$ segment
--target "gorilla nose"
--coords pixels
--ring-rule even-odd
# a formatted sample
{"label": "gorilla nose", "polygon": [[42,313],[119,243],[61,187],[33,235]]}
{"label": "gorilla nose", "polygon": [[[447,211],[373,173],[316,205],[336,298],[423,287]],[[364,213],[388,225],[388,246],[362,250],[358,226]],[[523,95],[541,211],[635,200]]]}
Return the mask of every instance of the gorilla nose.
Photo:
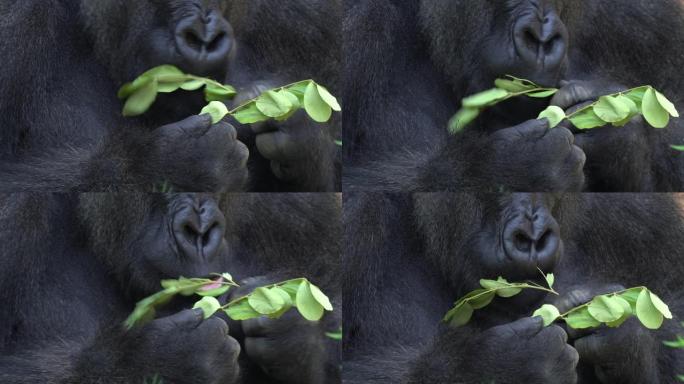
{"label": "gorilla nose", "polygon": [[533,273],[539,268],[545,271],[553,270],[558,259],[560,247],[559,225],[545,208],[539,208],[533,213],[525,213],[519,215],[508,223],[504,229],[504,249],[507,256],[519,267],[525,271]]}
{"label": "gorilla nose", "polygon": [[207,14],[199,14],[187,17],[180,22],[177,27],[175,37],[177,47],[180,53],[189,61],[196,64],[201,64],[206,63],[210,65],[222,62],[226,59],[233,45],[231,28],[228,22],[217,12],[212,11]]}
{"label": "gorilla nose", "polygon": [[198,206],[194,206],[188,205],[175,215],[173,226],[174,235],[178,246],[184,255],[189,258],[207,260],[214,258],[219,252],[225,232],[225,218],[214,201],[207,201]]}
{"label": "gorilla nose", "polygon": [[514,35],[515,46],[518,54],[524,62],[535,67],[535,68],[554,71],[560,68],[567,54],[568,31],[556,12],[553,10],[543,15],[534,12],[530,15],[521,18],[516,24]]}

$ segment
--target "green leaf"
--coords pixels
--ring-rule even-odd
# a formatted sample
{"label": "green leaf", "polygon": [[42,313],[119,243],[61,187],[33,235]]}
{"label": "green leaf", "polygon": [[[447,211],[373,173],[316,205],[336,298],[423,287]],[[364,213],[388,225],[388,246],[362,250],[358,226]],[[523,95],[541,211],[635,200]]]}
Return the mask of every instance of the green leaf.
{"label": "green leaf", "polygon": [[146,112],[154,102],[156,100],[158,83],[156,79],[150,79],[139,89],[128,98],[123,109],[123,116],[128,117],[138,116]]}
{"label": "green leaf", "polygon": [[343,334],[342,327],[340,327],[337,331],[331,332],[326,332],[325,335],[330,338],[338,341],[342,340]]}
{"label": "green leaf", "polygon": [[563,121],[566,117],[565,113],[563,109],[557,106],[550,106],[539,114],[538,119],[546,118],[549,122],[550,128],[554,128]]}
{"label": "green leaf", "polygon": [[598,327],[602,324],[591,315],[586,307],[579,310],[574,311],[568,314],[564,319],[568,326],[574,329],[582,329]]}
{"label": "green leaf", "polygon": [[259,110],[262,113],[267,116],[276,118],[289,113],[293,106],[289,97],[271,90],[263,93],[256,100],[256,105]]}
{"label": "green leaf", "polygon": [[208,105],[204,107],[200,113],[200,115],[205,114],[209,114],[212,118],[212,124],[215,124],[222,120],[229,112],[227,108],[223,102],[217,101],[211,101]]}
{"label": "green leaf", "polygon": [[542,91],[539,92],[535,92],[527,94],[528,97],[537,98],[546,98],[550,97],[554,95],[558,92],[558,89],[551,89]]}
{"label": "green leaf", "polygon": [[249,303],[255,311],[265,315],[273,314],[281,310],[285,304],[282,296],[275,290],[263,287],[258,287],[248,297],[248,301]]}
{"label": "green leaf", "polygon": [[555,277],[553,273],[549,273],[545,275],[545,279],[549,288],[552,289],[555,281]]}
{"label": "green leaf", "polygon": [[317,85],[311,81],[307,87],[304,96],[304,106],[306,111],[313,120],[320,123],[328,122],[332,114],[332,109],[322,98],[318,91]]}
{"label": "green leaf", "polygon": [[496,281],[484,279],[480,280],[480,284],[483,288],[488,289],[496,289],[496,295],[505,298],[513,297],[521,292],[523,288],[511,287],[511,283],[509,283],[505,278],[499,277]]}
{"label": "green leaf", "polygon": [[236,94],[235,90],[232,86],[226,85],[217,85],[207,81],[205,89],[205,99],[207,102],[216,101],[225,101],[231,98]]}
{"label": "green leaf", "polygon": [[572,115],[569,119],[573,125],[577,128],[582,130],[591,129],[599,127],[605,126],[607,123],[601,119],[594,113],[593,108],[586,108],[581,111],[576,113]]}
{"label": "green leaf", "polygon": [[296,279],[288,281],[283,284],[280,284],[279,287],[280,288],[289,294],[292,299],[295,300],[297,295],[298,290],[302,283],[303,282],[307,281],[306,279],[302,278],[298,279]]}
{"label": "green leaf", "polygon": [[238,321],[261,317],[262,315],[254,310],[249,303],[247,299],[243,299],[231,305],[223,311],[232,319]]}
{"label": "green leaf", "polygon": [[170,76],[157,76],[158,84],[158,93],[170,93],[174,92],[180,88],[187,80],[187,75],[174,75]]}
{"label": "green leaf", "polygon": [[668,319],[672,319],[672,314],[670,311],[668,306],[656,295],[654,293],[649,291],[650,295],[650,298],[653,305],[664,317]]}
{"label": "green leaf", "polygon": [[663,344],[669,347],[674,348],[684,349],[684,338],[681,336],[677,336],[677,339],[673,341],[663,341]]}
{"label": "green leaf", "polygon": [[485,307],[490,304],[493,299],[496,295],[494,291],[492,291],[485,289],[478,289],[471,292],[466,295],[461,299],[466,301],[475,309],[480,309]]}
{"label": "green leaf", "polygon": [[481,108],[500,101],[508,97],[511,94],[507,91],[502,89],[496,88],[481,92],[463,99],[462,102],[463,107],[468,108]]}
{"label": "green leaf", "polygon": [[456,113],[450,120],[448,124],[448,129],[451,134],[457,134],[463,131],[464,128],[478,117],[480,113],[480,110],[475,108],[463,108]]}
{"label": "green leaf", "polygon": [[603,323],[616,321],[622,317],[624,313],[623,307],[617,299],[613,297],[605,295],[595,297],[589,304],[588,309],[591,316]]}
{"label": "green leaf", "polygon": [[281,317],[285,313],[290,310],[293,305],[293,300],[289,294],[284,290],[278,287],[274,287],[270,290],[278,295],[284,300],[284,304],[280,310],[272,314],[269,314],[268,317],[276,319]]}
{"label": "green leaf", "polygon": [[623,94],[635,103],[640,110],[642,106],[643,99],[647,90],[652,87],[648,86],[643,86],[631,90]]}
{"label": "green leaf", "polygon": [[250,124],[265,121],[269,119],[269,117],[265,115],[257,108],[256,103],[253,102],[249,104],[232,113],[233,118],[235,118],[239,123],[244,124]]}
{"label": "green leaf", "polygon": [[636,108],[636,104],[627,97],[619,95],[620,96],[602,96],[595,104],[593,108],[595,114],[604,121],[611,123],[618,122],[624,120],[629,116],[631,111]]}
{"label": "green leaf", "polygon": [[205,81],[197,79],[193,79],[187,81],[180,86],[181,89],[188,91],[193,91],[197,90],[201,88],[205,85]]}
{"label": "green leaf", "polygon": [[624,299],[618,296],[614,296],[614,300],[622,306],[623,310],[623,315],[619,319],[609,322],[605,322],[608,327],[614,328],[618,327],[628,319],[632,316],[632,311],[630,303]]}
{"label": "green leaf", "polygon": [[291,110],[295,110],[301,107],[301,104],[299,98],[293,93],[286,89],[283,89],[277,92],[280,94],[289,99],[289,100],[292,105],[292,106]]}
{"label": "green leaf", "polygon": [[336,140],[334,141],[335,145],[336,145],[340,147],[344,146],[343,145],[343,142],[340,140]]}
{"label": "green leaf", "polygon": [[309,281],[303,281],[299,286],[296,297],[296,306],[301,315],[307,320],[314,321],[320,320],[324,312],[323,306],[316,300],[311,291]]}
{"label": "green leaf", "polygon": [[669,124],[670,115],[666,109],[661,105],[657,97],[656,92],[653,88],[649,88],[644,95],[642,105],[642,112],[646,121],[654,128],[664,128]]}
{"label": "green leaf", "polygon": [[474,311],[473,307],[465,301],[463,301],[448,311],[443,320],[445,322],[454,327],[459,327],[464,325],[468,323],[472,316]]}
{"label": "green leaf", "polygon": [[203,298],[194,304],[193,309],[198,308],[202,309],[204,314],[204,318],[206,319],[213,315],[216,311],[220,309],[221,305],[217,299],[210,296],[203,297]]}
{"label": "green leaf", "polygon": [[663,319],[663,315],[655,306],[652,301],[650,293],[647,289],[643,289],[639,295],[636,305],[636,315],[645,327],[651,329],[658,329],[662,325]]}
{"label": "green leaf", "polygon": [[305,80],[293,84],[284,88],[286,89],[297,97],[303,105],[304,96],[309,85],[310,84],[314,82],[311,80]]}
{"label": "green leaf", "polygon": [[496,79],[495,84],[496,88],[502,89],[511,93],[518,93],[531,90],[537,88],[533,85],[526,84],[518,80],[500,79]]}
{"label": "green leaf", "polygon": [[333,309],[332,305],[328,297],[316,286],[310,283],[310,287],[311,293],[316,301],[326,310],[328,311],[332,311]]}
{"label": "green leaf", "polygon": [[338,102],[336,98],[324,87],[320,85],[316,84],[317,90],[320,96],[326,104],[330,106],[332,110],[339,112],[341,111],[341,107]]}
{"label": "green leaf", "polygon": [[545,327],[551,324],[560,317],[560,313],[557,307],[553,305],[549,304],[545,304],[540,308],[533,313],[533,317],[537,316],[541,316],[543,318]]}
{"label": "green leaf", "polygon": [[162,65],[152,68],[144,73],[139,77],[149,77],[170,76],[176,76],[185,75],[180,69],[172,65],[164,64],[166,65]]}
{"label": "green leaf", "polygon": [[674,104],[669,100],[661,93],[656,90],[655,92],[656,96],[656,98],[659,103],[671,116],[676,118],[680,117],[680,116]]}
{"label": "green leaf", "polygon": [[201,296],[208,296],[217,297],[222,295],[226,293],[230,288],[231,287],[227,285],[223,285],[221,286],[216,288],[210,289],[204,290],[206,289],[201,288],[196,291],[197,294]]}

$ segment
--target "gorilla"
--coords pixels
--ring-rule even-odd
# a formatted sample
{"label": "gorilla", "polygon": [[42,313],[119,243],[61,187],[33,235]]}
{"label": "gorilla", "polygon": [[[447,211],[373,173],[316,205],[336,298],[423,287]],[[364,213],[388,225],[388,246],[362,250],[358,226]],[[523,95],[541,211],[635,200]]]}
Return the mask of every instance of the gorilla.
{"label": "gorilla", "polygon": [[548,103],[527,98],[511,100],[487,111],[463,133],[454,137],[447,134],[447,122],[459,109],[463,97],[494,87],[494,80],[507,74],[531,80],[544,86],[561,88],[550,103],[570,110],[601,96],[647,84],[664,92],[681,110],[684,103],[680,70],[684,65],[684,16],[681,0],[637,1],[603,0],[423,0],[412,2],[381,0],[348,2],[344,24],[344,125],[345,189],[386,192],[398,191],[453,192],[482,191],[554,192],[573,191],[684,191],[684,157],[669,146],[684,142],[683,123],[674,120],[666,130],[651,129],[640,116],[623,128],[608,127],[582,132],[568,125],[549,130],[548,121],[535,119]]}
{"label": "gorilla", "polygon": [[[345,196],[344,209],[343,297],[345,334],[343,379],[349,383],[498,383],[564,384],[571,383],[675,383],[684,369],[684,354],[661,343],[675,338],[684,309],[680,250],[684,237],[682,213],[670,194],[469,194],[447,193],[385,194],[355,192]],[[644,284],[665,299],[676,316],[657,331],[648,331],[634,317],[618,328],[602,328],[581,332],[555,325],[544,328],[540,317],[528,317],[544,303],[554,303],[564,312],[588,301],[595,296]],[[479,286],[478,279],[504,276],[510,281],[543,281],[538,269],[556,274],[555,290],[562,296],[526,291],[511,299],[496,298],[488,307],[477,311],[468,325],[456,329],[445,325],[440,321],[458,298]]]}
{"label": "gorilla", "polygon": [[[332,194],[285,194],[270,196],[259,194],[24,194],[3,195],[0,204],[0,238],[4,244],[0,253],[0,383],[140,383],[156,376],[166,383],[331,383],[339,381],[341,343],[324,335],[341,327],[339,272],[341,225],[339,197]],[[203,321],[201,311],[191,310],[192,302],[174,299],[152,322],[126,332],[122,323],[138,300],[159,290],[159,279],[182,276],[205,276],[218,271],[231,272],[236,279],[245,278],[244,284],[225,301],[246,293],[254,287],[304,275],[329,294],[336,309],[318,322],[308,322],[295,310],[276,320],[262,318],[235,323],[215,316]]]}
{"label": "gorilla", "polygon": [[142,118],[123,118],[122,103],[116,96],[118,88],[152,67],[170,63],[189,73],[205,76],[236,86],[241,101],[267,88],[312,78],[336,92],[339,57],[339,2],[322,0],[282,2],[274,0],[81,0],[0,0],[0,56],[4,58],[0,78],[0,192],[139,191],[159,191],[159,185],[167,185],[175,192],[265,191],[340,191],[340,151],[333,141],[339,136],[340,118],[327,127],[313,123],[301,111],[285,122],[245,126],[227,120],[212,125],[208,115],[196,116],[206,103],[201,91],[164,94]]}

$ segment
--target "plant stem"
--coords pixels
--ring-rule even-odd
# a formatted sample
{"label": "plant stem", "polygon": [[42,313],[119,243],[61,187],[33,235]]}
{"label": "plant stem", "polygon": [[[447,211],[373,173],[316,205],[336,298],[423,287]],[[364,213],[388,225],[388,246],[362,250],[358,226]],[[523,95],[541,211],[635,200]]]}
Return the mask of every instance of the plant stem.
{"label": "plant stem", "polygon": [[[269,285],[265,286],[262,287],[266,288],[270,288],[269,289],[274,287],[279,286],[286,284],[290,282],[299,281],[309,281],[305,278],[295,278],[297,279],[292,279]],[[220,309],[225,309],[237,303],[238,302],[243,300],[249,297],[249,294],[242,296],[235,299],[221,306]]]}
{"label": "plant stem", "polygon": [[[570,314],[577,311],[589,306],[591,302],[591,301],[588,302],[583,304],[579,306],[575,307],[560,315],[559,318],[563,318],[564,319]],[[644,289],[648,289],[644,286],[638,286],[614,292],[602,295],[600,296],[615,296],[628,291],[638,289],[642,290]]]}

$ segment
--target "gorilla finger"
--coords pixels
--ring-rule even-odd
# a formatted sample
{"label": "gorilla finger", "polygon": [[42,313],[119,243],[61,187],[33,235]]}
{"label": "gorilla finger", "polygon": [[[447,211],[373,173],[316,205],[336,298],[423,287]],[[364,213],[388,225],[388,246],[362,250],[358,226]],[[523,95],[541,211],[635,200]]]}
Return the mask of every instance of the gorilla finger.
{"label": "gorilla finger", "polygon": [[579,360],[579,354],[577,350],[573,347],[569,345],[566,345],[561,356],[564,362],[565,361],[570,363],[573,369],[574,370],[578,364]]}
{"label": "gorilla finger", "polygon": [[557,92],[551,100],[550,105],[555,105],[565,110],[581,102],[587,101],[588,99],[592,98],[592,93],[589,88],[583,82],[573,82],[568,84]]}
{"label": "gorilla finger", "polygon": [[535,317],[528,317],[520,319],[505,326],[509,329],[516,335],[523,338],[531,338],[538,334],[544,327],[543,320],[539,315]]}
{"label": "gorilla finger", "polygon": [[181,130],[189,133],[198,130],[205,131],[211,127],[212,123],[212,119],[210,115],[206,114],[200,115],[194,115],[187,118],[171,125]]}
{"label": "gorilla finger", "polygon": [[548,343],[552,342],[561,344],[565,345],[567,344],[568,336],[564,329],[557,325],[553,325],[544,328],[543,330],[539,332],[538,337],[544,340],[544,343]]}
{"label": "gorilla finger", "polygon": [[601,336],[597,334],[592,334],[592,335],[581,338],[575,341],[574,347],[579,354],[581,360],[585,362],[594,363],[599,363],[603,354],[602,351],[604,343]]}
{"label": "gorilla finger", "polygon": [[538,138],[542,137],[546,134],[550,127],[548,119],[533,119],[535,120],[530,120],[519,125],[509,128],[522,136],[530,136]]}
{"label": "gorilla finger", "polygon": [[566,145],[571,146],[575,143],[575,137],[569,129],[562,127],[557,127],[554,129],[550,130],[547,135],[549,139],[553,142],[553,145],[564,146]]}
{"label": "gorilla finger", "polygon": [[256,139],[256,145],[259,152],[266,158],[270,160],[281,161],[286,161],[298,158],[300,157],[302,153],[301,146],[296,143],[292,138],[292,136],[281,131],[275,131],[275,132],[258,135]]}
{"label": "gorilla finger", "polygon": [[190,309],[184,310],[176,314],[169,316],[165,317],[155,321],[156,322],[163,326],[167,326],[175,328],[182,328],[193,329],[200,325],[203,319],[203,311],[198,308],[196,309]]}
{"label": "gorilla finger", "polygon": [[214,316],[207,319],[199,326],[198,330],[213,337],[219,338],[224,337],[229,335],[229,328],[226,322],[221,319]]}

